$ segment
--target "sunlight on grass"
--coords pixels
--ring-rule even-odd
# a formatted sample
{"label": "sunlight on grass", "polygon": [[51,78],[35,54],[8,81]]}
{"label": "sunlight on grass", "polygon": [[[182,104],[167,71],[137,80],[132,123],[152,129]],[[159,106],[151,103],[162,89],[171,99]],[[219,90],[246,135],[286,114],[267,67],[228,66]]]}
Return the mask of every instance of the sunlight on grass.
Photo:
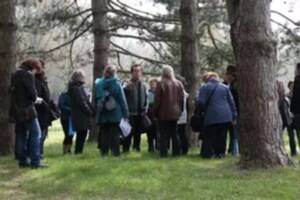
{"label": "sunlight on grass", "polygon": [[110,157],[106,158],[101,158],[95,144],[88,143],[82,156],[71,155],[67,156],[62,156],[62,140],[63,136],[59,124],[55,123],[49,134],[46,144],[46,162],[51,166],[47,169],[37,170],[19,169],[12,157],[5,157],[0,159],[0,199],[53,199],[57,200],[74,199],[297,199],[300,195],[300,167],[294,167],[269,170],[245,171],[238,170],[236,164],[237,160],[229,156],[223,160],[201,160],[197,154],[198,149],[186,157],[160,159],[158,155],[147,154],[145,138],[143,138],[143,150],[140,154],[133,152],[127,155],[123,155],[119,158]]}

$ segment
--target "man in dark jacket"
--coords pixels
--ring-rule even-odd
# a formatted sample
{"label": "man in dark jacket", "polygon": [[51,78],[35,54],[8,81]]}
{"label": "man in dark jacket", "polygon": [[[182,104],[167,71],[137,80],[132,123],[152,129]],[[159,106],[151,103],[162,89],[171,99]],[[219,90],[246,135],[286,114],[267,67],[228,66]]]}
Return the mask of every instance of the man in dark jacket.
{"label": "man in dark jacket", "polygon": [[[238,97],[237,78],[236,66],[230,65],[229,65],[226,70],[226,79],[224,83],[225,84],[229,86],[230,90],[236,106],[237,112],[238,114],[239,112],[239,102]],[[236,156],[239,152],[239,144],[238,131],[237,124],[230,124],[229,131],[229,146],[228,153],[230,153],[234,156]]]}
{"label": "man in dark jacket", "polygon": [[38,60],[30,59],[21,64],[18,70],[12,75],[11,84],[11,102],[10,119],[15,122],[16,138],[16,155],[19,162],[19,167],[25,167],[30,166],[33,168],[45,167],[40,162],[40,140],[41,132],[39,123],[37,117],[37,112],[35,108],[35,103],[41,103],[42,99],[38,98],[35,85],[35,80],[34,75],[40,71],[41,67],[41,63]]}
{"label": "man in dark jacket", "polygon": [[124,89],[125,94],[128,105],[130,117],[130,123],[132,127],[132,130],[130,135],[124,139],[123,144],[123,152],[128,152],[130,149],[132,135],[134,137],[133,142],[133,147],[136,151],[140,151],[140,149],[141,133],[144,131],[141,123],[145,114],[146,114],[147,100],[147,89],[145,84],[142,80],[142,67],[139,65],[133,65],[131,68],[131,76],[132,76],[131,80],[128,84]]}

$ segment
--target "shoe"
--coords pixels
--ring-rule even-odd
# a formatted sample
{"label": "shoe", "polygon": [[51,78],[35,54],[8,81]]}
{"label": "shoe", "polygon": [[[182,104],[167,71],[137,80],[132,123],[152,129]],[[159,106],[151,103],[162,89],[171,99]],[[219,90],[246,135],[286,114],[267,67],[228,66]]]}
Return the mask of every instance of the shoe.
{"label": "shoe", "polygon": [[19,167],[22,168],[26,168],[30,167],[30,165],[26,163],[27,164],[19,164]]}
{"label": "shoe", "polygon": [[34,165],[30,167],[33,169],[38,169],[47,168],[50,166],[43,164],[38,164],[40,165]]}

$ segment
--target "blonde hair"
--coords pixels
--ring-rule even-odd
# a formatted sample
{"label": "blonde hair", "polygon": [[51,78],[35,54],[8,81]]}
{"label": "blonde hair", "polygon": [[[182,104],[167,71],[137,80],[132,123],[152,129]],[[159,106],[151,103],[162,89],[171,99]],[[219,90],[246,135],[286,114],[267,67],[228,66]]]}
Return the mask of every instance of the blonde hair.
{"label": "blonde hair", "polygon": [[104,69],[103,74],[105,77],[114,76],[116,74],[117,70],[117,68],[116,67],[111,65],[107,65]]}
{"label": "blonde hair", "polygon": [[219,79],[219,74],[215,72],[208,72],[204,74],[202,78],[204,82],[206,82],[210,79],[212,78]]}
{"label": "blonde hair", "polygon": [[71,82],[80,82],[84,83],[85,81],[85,72],[82,70],[77,70],[73,72],[71,76]]}

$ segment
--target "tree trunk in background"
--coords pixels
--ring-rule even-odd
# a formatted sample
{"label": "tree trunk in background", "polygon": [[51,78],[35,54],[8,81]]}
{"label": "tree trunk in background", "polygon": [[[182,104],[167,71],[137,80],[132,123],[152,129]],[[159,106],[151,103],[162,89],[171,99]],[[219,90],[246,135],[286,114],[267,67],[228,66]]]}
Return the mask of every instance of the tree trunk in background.
{"label": "tree trunk in background", "polygon": [[281,119],[278,108],[278,96],[275,83],[276,79],[276,43],[273,38],[272,30],[270,20],[270,0],[227,0],[228,11],[231,28],[231,38],[238,68],[239,97],[240,101],[240,127],[241,157],[240,163],[242,168],[264,168],[287,165],[290,162],[288,156],[284,149],[281,135],[282,133],[282,126]]}
{"label": "tree trunk in background", "polygon": [[[187,91],[190,95],[190,100],[189,104],[190,106],[190,110],[193,110],[194,106],[194,99],[196,94],[198,82],[197,78],[199,66],[199,54],[198,50],[197,31],[198,20],[197,17],[197,0],[182,0],[180,8],[180,14],[182,30],[181,37],[181,75],[186,79],[187,83]],[[195,144],[198,139],[197,137],[192,137],[196,134],[189,134],[190,141]],[[192,112],[188,113],[192,115]]]}
{"label": "tree trunk in background", "polygon": [[17,25],[16,27],[15,8],[16,3],[15,0],[1,0],[0,5],[0,81],[0,89],[1,93],[0,98],[0,154],[3,155],[13,152],[14,140],[14,133],[13,126],[9,122],[8,118],[9,114],[9,94],[8,94],[10,82],[10,77],[15,68],[16,54],[15,56],[16,48],[16,33]]}
{"label": "tree trunk in background", "polygon": [[[108,32],[108,28],[107,11],[106,13],[107,5],[107,0],[92,0],[93,23],[94,45],[94,80],[102,75],[103,70],[106,65],[108,64],[109,52],[109,44],[110,44]],[[93,131],[91,131],[92,133],[90,136],[90,140],[96,140],[97,136],[97,129],[95,123],[94,124]]]}

